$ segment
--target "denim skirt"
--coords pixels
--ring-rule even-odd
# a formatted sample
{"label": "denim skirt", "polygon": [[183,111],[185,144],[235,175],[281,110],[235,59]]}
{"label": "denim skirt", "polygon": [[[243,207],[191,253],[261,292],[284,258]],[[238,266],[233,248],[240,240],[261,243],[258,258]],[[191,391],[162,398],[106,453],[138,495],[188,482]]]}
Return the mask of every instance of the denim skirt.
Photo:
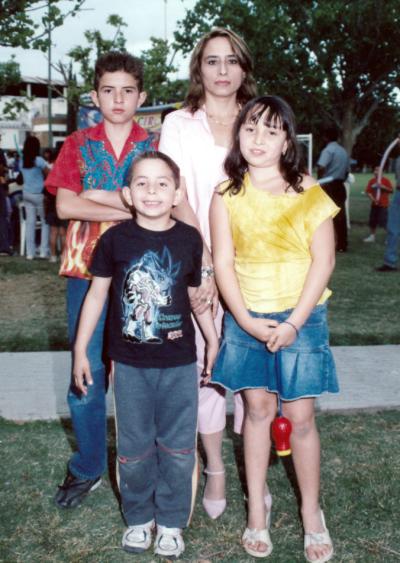
{"label": "denim skirt", "polygon": [[[329,336],[327,324],[327,306],[324,304],[315,306],[307,321],[301,328],[298,336],[292,345],[274,353],[269,352],[264,343],[245,332],[237,323],[229,311],[224,314],[223,332],[220,349],[212,373],[212,382],[235,392],[246,389],[264,388],[265,390],[279,394],[282,400],[290,401],[302,398],[318,396],[325,392],[337,393],[339,389],[334,361],[329,345]],[[281,312],[265,314],[250,312],[253,317],[270,318],[282,322],[290,316],[292,309]]]}

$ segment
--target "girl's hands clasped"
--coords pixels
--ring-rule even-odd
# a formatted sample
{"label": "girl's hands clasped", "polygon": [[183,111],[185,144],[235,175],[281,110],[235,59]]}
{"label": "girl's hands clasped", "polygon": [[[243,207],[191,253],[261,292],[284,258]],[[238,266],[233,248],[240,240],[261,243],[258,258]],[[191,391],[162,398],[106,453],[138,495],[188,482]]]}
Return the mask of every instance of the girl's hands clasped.
{"label": "girl's hands clasped", "polygon": [[275,328],[273,333],[266,343],[267,348],[270,352],[274,353],[278,351],[282,348],[288,347],[296,340],[297,336],[296,329],[290,324],[284,322],[280,324]]}
{"label": "girl's hands clasped", "polygon": [[249,317],[243,325],[242,328],[254,337],[263,342],[268,343],[273,334],[275,330],[278,325],[277,321],[273,319],[263,318],[257,318],[248,316]]}

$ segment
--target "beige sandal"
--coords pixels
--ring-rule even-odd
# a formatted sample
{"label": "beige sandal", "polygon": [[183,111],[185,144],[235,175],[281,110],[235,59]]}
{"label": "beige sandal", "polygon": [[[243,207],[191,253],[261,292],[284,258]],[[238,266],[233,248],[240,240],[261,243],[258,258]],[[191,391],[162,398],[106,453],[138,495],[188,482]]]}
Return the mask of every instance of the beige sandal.
{"label": "beige sandal", "polygon": [[[242,537],[242,544],[245,551],[250,555],[254,557],[260,558],[264,558],[268,557],[271,553],[273,548],[268,529],[264,529],[260,530],[247,528],[246,529]],[[266,551],[260,551],[250,546],[258,543],[258,542],[262,543],[266,545]]]}
{"label": "beige sandal", "polygon": [[[209,517],[214,520],[221,516],[225,510],[227,502],[225,497],[221,499],[209,499],[203,496],[202,503],[205,510]],[[225,474],[225,470],[217,471],[209,471],[208,469],[204,469],[203,473],[207,476],[217,476]]]}
{"label": "beige sandal", "polygon": [[[328,529],[327,530],[323,511],[321,509],[321,519],[324,530],[323,532],[309,533],[304,533],[304,555],[306,560],[310,563],[324,563],[328,561],[333,557],[334,551],[333,546]],[[331,550],[325,555],[317,559],[312,559],[308,556],[307,552],[307,548],[313,545],[327,545],[331,547]]]}

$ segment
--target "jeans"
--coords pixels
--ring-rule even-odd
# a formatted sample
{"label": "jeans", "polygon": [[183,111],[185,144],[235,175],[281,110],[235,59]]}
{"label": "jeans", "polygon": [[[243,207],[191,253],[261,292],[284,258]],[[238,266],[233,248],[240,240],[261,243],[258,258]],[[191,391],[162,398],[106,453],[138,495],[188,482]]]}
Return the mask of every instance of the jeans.
{"label": "jeans", "polygon": [[[329,338],[327,322],[327,304],[320,304],[314,308],[291,345],[272,353],[266,348],[265,344],[244,331],[229,312],[225,312],[223,335],[218,356],[213,369],[212,381],[235,392],[245,389],[263,388],[270,392],[278,393],[282,400],[290,401],[308,397],[316,397],[325,392],[337,393],[339,389],[333,356],[329,346]],[[282,323],[290,316],[292,309],[274,313],[259,313],[248,311],[252,317],[272,319]]]}
{"label": "jeans", "polygon": [[128,526],[143,524],[155,518],[157,524],[174,528],[186,527],[190,516],[192,500],[192,476],[195,460],[197,414],[198,398],[196,363],[170,368],[137,368],[119,363],[115,363],[114,385],[119,483],[123,513]]}
{"label": "jeans", "polygon": [[384,257],[384,263],[393,268],[397,267],[398,257],[398,251],[400,236],[400,190],[398,186],[395,192],[388,210],[387,230],[386,245]]}
{"label": "jeans", "polygon": [[25,205],[26,215],[26,256],[35,257],[36,246],[35,242],[36,224],[37,216],[40,216],[41,226],[41,234],[40,257],[47,257],[49,254],[49,242],[50,226],[45,222],[44,203],[44,194],[33,194],[23,191],[23,201]]}
{"label": "jeans", "polygon": [[[106,445],[106,393],[107,389],[106,370],[103,358],[103,340],[107,307],[107,303],[104,308],[88,347],[87,354],[90,363],[93,385],[89,386],[87,396],[80,394],[71,381],[71,383],[67,397],[72,419],[73,427],[77,443],[77,450],[69,461],[69,469],[73,475],[81,479],[95,479],[105,471],[107,458]],[[72,349],[74,343],[78,326],[80,313],[83,302],[90,285],[90,281],[77,278],[67,278],[67,307],[69,340]]]}

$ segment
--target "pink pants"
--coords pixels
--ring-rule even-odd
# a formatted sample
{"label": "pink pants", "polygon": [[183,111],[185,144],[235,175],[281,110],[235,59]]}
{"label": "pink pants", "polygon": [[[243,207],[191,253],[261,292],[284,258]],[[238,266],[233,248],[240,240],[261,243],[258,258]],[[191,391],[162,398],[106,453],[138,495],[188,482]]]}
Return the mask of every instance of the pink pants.
{"label": "pink pants", "polygon": [[[211,434],[224,430],[226,423],[226,391],[221,386],[210,384],[206,385],[202,385],[202,379],[201,375],[204,367],[204,340],[201,332],[195,322],[196,336],[197,360],[199,379],[199,401],[198,424],[198,431],[202,434]],[[242,432],[242,427],[244,414],[243,401],[239,392],[234,395],[234,431],[239,434]],[[220,336],[222,326],[223,310],[220,304],[215,322],[217,332]]]}

